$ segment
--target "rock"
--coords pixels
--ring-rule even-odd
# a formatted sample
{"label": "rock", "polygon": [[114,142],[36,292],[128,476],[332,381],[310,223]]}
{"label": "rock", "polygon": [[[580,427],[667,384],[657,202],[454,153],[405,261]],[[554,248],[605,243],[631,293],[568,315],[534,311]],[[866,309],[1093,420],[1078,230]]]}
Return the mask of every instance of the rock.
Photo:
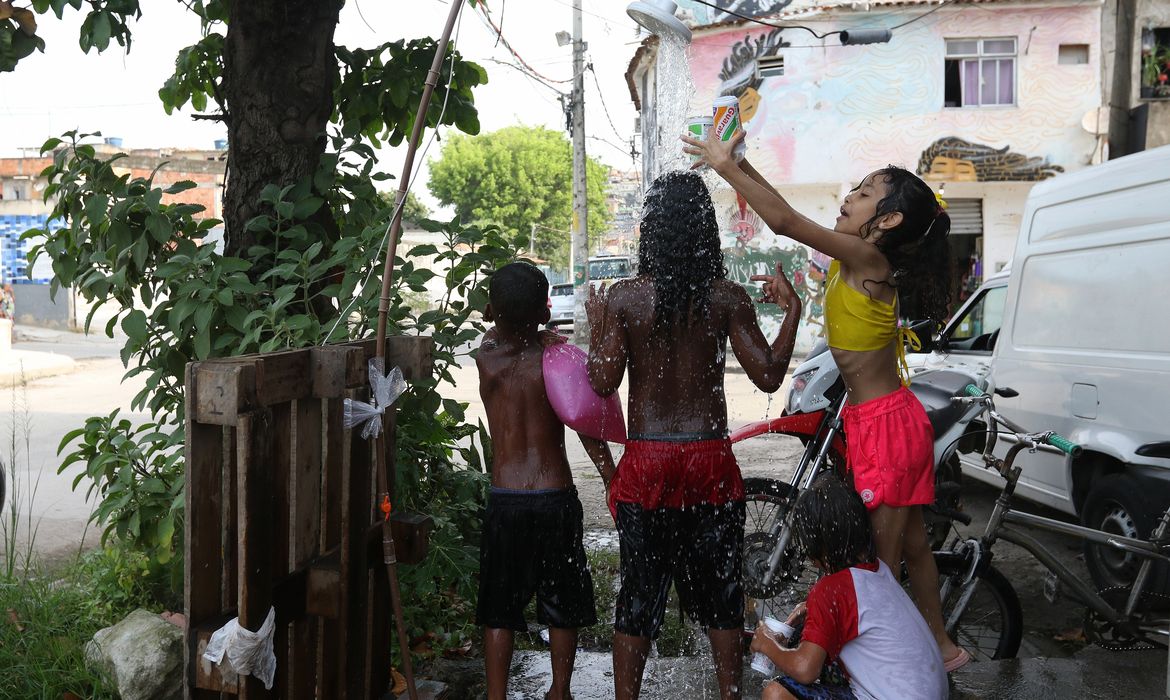
{"label": "rock", "polygon": [[122,700],[180,700],[183,695],[183,633],[177,626],[146,610],[138,609],[113,626],[98,631],[87,645],[85,652],[87,665],[101,673],[114,684]]}

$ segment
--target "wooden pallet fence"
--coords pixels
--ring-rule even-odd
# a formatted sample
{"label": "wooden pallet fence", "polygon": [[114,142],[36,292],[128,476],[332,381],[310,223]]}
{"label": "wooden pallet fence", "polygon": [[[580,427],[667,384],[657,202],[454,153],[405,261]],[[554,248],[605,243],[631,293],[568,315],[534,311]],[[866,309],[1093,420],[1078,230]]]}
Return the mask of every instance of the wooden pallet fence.
{"label": "wooden pallet fence", "polygon": [[[387,574],[381,556],[380,513],[375,502],[374,444],[342,426],[344,398],[368,399],[367,365],[376,343],[372,340],[194,363],[186,368],[186,499],[185,604],[187,619],[185,699],[202,700],[224,697],[352,700],[380,698],[389,684],[392,625]],[[272,605],[276,610],[276,677],[271,691],[250,676],[229,684],[202,655],[212,633],[237,615],[246,629],[258,630]],[[432,373],[430,338],[395,336],[387,339],[386,368],[400,366],[408,382]],[[399,563],[418,562],[424,554],[429,517],[395,512],[393,522]],[[396,417],[391,409],[384,416],[387,476],[393,498]]]}

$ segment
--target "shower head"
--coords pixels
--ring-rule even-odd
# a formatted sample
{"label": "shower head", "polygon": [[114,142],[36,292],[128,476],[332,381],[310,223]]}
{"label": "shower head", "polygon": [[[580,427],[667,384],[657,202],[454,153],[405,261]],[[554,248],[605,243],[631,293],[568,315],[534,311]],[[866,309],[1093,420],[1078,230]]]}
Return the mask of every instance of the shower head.
{"label": "shower head", "polygon": [[692,36],[691,30],[680,20],[674,14],[677,4],[672,0],[639,0],[631,3],[627,8],[627,14],[639,24],[653,34],[676,37],[686,43],[690,43]]}

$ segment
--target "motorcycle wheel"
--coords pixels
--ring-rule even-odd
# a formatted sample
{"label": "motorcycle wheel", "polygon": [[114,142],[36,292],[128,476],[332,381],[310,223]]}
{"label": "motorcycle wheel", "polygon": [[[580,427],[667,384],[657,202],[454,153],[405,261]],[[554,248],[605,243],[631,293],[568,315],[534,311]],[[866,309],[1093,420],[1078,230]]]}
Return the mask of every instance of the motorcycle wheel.
{"label": "motorcycle wheel", "polygon": [[765,478],[748,478],[744,480],[745,492],[745,528],[742,552],[743,587],[745,594],[745,634],[752,635],[758,622],[766,616],[784,620],[793,607],[807,598],[808,591],[817,578],[817,571],[805,561],[803,554],[795,544],[790,544],[777,574],[766,587],[763,583],[763,576],[767,569],[767,562],[776,544],[776,538],[770,532],[775,521],[795,503],[792,487],[787,483]]}
{"label": "motorcycle wheel", "polygon": [[[957,455],[952,456],[937,468],[935,478],[936,500],[935,505],[951,510],[961,510],[961,468]],[[951,519],[940,513],[931,507],[925,507],[923,511],[928,542],[932,552],[944,549],[951,534],[953,526]]]}
{"label": "motorcycle wheel", "polygon": [[[976,661],[1016,657],[1020,645],[1022,633],[1022,613],[1017,595],[1008,579],[994,567],[989,566],[977,574],[978,584],[950,634],[955,643],[967,650]],[[962,585],[971,566],[965,556],[950,552],[935,552],[935,560],[938,569],[944,622],[949,618],[960,598]]]}

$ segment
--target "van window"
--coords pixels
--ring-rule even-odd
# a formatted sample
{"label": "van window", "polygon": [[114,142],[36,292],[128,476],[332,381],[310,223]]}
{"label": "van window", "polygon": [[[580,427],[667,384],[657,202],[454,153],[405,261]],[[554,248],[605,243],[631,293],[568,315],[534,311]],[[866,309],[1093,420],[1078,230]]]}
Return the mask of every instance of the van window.
{"label": "van window", "polygon": [[1170,238],[1031,256],[1025,261],[1021,274],[1013,331],[1013,345],[1018,347],[1125,352],[1165,353],[1170,346],[1170,323],[1166,323],[1166,301],[1170,296],[1170,278],[1166,274],[1166,261],[1170,259]]}
{"label": "van window", "polygon": [[615,258],[609,259],[593,260],[589,262],[589,280],[595,280],[619,279],[631,276],[632,272],[629,259],[627,258]]}
{"label": "van window", "polygon": [[983,351],[990,352],[994,347],[994,335],[1001,328],[1007,291],[1007,285],[988,288],[969,306],[964,314],[953,322],[948,337],[948,349],[960,351]]}

